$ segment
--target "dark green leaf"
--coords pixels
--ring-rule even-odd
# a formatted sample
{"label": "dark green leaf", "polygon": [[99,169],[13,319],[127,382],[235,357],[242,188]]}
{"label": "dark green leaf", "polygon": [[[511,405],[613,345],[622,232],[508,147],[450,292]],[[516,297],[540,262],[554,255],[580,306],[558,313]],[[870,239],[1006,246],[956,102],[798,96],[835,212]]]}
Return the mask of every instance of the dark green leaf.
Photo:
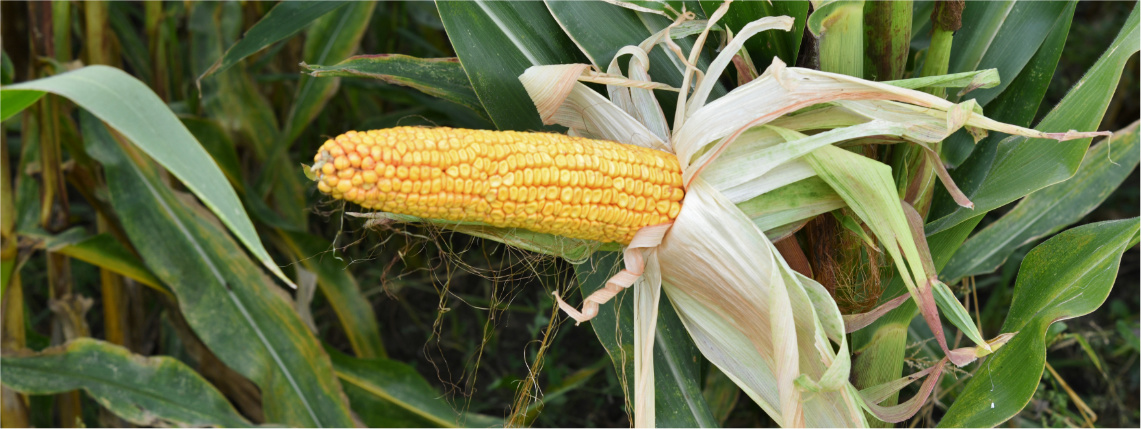
{"label": "dark green leaf", "polygon": [[1085,156],[1082,164],[1075,175],[1066,181],[1044,188],[1027,196],[1014,209],[967,240],[940,274],[942,278],[954,283],[960,278],[992,271],[1000,267],[1017,248],[1050,234],[1078,221],[1102,203],[1137,167],[1141,153],[1138,140],[1137,123],[1129,129],[1124,130],[1094,146]]}
{"label": "dark green leaf", "polygon": [[337,375],[345,386],[354,408],[370,427],[502,427],[503,422],[499,419],[472,413],[459,413],[418,373],[411,367],[401,362],[387,359],[362,359],[349,357],[334,351],[330,351]]}
{"label": "dark green leaf", "polygon": [[388,83],[411,87],[430,95],[454,102],[469,108],[484,117],[487,115],[473,89],[457,58],[443,58],[425,59],[396,54],[354,56],[332,66],[316,65],[306,65],[313,77],[363,77],[377,79]]}
{"label": "dark green leaf", "polygon": [[541,2],[463,2],[441,1],[436,3],[449,38],[479,99],[498,129],[505,130],[533,131],[542,129],[543,125],[533,103],[518,78],[527,68],[537,65],[587,63],[585,59]]}
{"label": "dark green leaf", "polygon": [[963,27],[956,32],[948,71],[954,73],[994,68],[998,70],[1002,81],[997,87],[977,90],[969,94],[966,98],[975,98],[983,107],[1004,91],[1011,80],[1017,76],[1061,20],[1067,23],[1072,17],[1076,1],[1054,1],[1042,3],[1016,2],[982,2],[966,4],[962,17]]}
{"label": "dark green leaf", "polygon": [[1046,354],[1044,337],[1050,325],[1056,321],[1085,315],[1097,309],[1107,297],[1117,276],[1121,254],[1130,247],[1139,230],[1138,218],[1084,225],[1064,232],[1048,240],[1031,251],[1023,261],[1014,290],[1014,297],[1002,329],[1003,333],[1017,333],[1012,340],[981,365],[939,423],[940,427],[988,427],[997,426],[1020,412],[1028,403],[1038,386],[1044,367]]}
{"label": "dark green leaf", "polygon": [[[1074,174],[1089,144],[1090,138],[1060,142],[1044,139],[1030,139],[1014,136],[998,142],[993,163],[980,181],[977,191],[965,192],[975,204],[974,209],[960,208],[927,224],[928,233],[941,231],[979,214],[999,207],[1046,186],[1065,180]],[[1064,132],[1070,130],[1090,131],[1098,126],[1115,91],[1125,63],[1141,47],[1141,37],[1138,33],[1138,8],[1134,9],[1114,42],[1096,63],[1065,97],[1035,128],[1047,132]]]}
{"label": "dark green leaf", "polygon": [[35,353],[26,352],[2,356],[0,362],[4,369],[3,385],[27,394],[44,395],[82,389],[101,405],[122,418],[141,426],[189,426],[250,427],[250,423],[243,418],[220,392],[190,368],[174,358],[162,356],[148,357],[133,354],[125,348],[91,338],[79,338],[66,344]]}
{"label": "dark green leaf", "polygon": [[171,288],[188,323],[204,344],[227,365],[257,384],[261,392],[266,417],[273,423],[295,426],[351,426],[352,422],[330,362],[318,342],[294,311],[289,301],[218,224],[216,219],[192,199],[180,198],[158,178],[151,164],[135,162],[127,156],[95,118],[85,113],[81,117],[88,152],[104,166],[112,206],[119,215],[126,233],[150,270]]}
{"label": "dark green leaf", "polygon": [[287,38],[300,31],[313,21],[342,6],[347,2],[337,1],[285,1],[277,4],[256,23],[235,43],[204,73],[198,79],[199,83],[205,78],[211,75],[225,70],[234,64],[274,43]]}
{"label": "dark green leaf", "polygon": [[30,90],[54,93],[68,98],[106,123],[167,169],[190,190],[201,199],[255,256],[264,267],[288,284],[293,284],[272,260],[261,243],[242,205],[216,164],[202,146],[165,105],[146,85],[120,70],[104,66],[91,66],[47,78],[4,87],[1,92]]}

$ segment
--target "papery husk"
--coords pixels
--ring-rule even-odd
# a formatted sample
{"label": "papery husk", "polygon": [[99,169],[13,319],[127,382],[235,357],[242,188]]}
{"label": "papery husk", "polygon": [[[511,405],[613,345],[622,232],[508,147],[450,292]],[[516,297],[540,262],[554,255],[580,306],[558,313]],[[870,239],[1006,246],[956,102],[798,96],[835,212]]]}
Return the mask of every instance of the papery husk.
{"label": "papery husk", "polygon": [[[945,116],[945,129],[951,132],[964,126],[970,129],[985,129],[1030,137],[1063,140],[1090,137],[1105,133],[1044,133],[991,120],[976,111],[977,104],[970,100],[961,104],[956,104],[933,95],[884,83],[871,82],[849,76],[787,66],[777,58],[760,77],[695,111],[680,129],[676,128],[672,140],[681,165],[691,176],[699,172],[688,168],[695,160],[693,156],[703,151],[717,153],[734,140],[734,134],[739,134],[755,126],[770,122],[786,114],[817,104],[848,100],[884,100],[900,102],[942,111]],[[712,150],[705,147],[715,144]]]}
{"label": "papery husk", "polygon": [[[657,252],[661,261],[662,285],[686,327],[705,356],[743,389],[758,405],[783,426],[846,427],[866,426],[860,407],[847,388],[848,355],[838,308],[827,298],[814,302],[806,290],[805,279],[791,270],[762,232],[726,198],[699,178],[689,188],[682,210]],[[837,352],[823,325],[828,320],[842,346]],[[812,386],[817,391],[803,391]],[[813,289],[818,298],[820,289]]]}

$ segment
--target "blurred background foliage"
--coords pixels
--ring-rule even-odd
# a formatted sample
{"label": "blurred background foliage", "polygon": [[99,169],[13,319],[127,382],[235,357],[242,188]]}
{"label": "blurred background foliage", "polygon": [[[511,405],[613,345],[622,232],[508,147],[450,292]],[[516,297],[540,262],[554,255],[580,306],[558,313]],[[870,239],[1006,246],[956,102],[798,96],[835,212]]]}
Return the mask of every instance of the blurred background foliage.
{"label": "blurred background foliage", "polygon": [[[299,286],[297,311],[333,357],[336,372],[360,422],[369,425],[476,425],[508,418],[515,424],[568,427],[622,427],[630,425],[621,381],[592,330],[560,323],[549,291],[574,285],[574,269],[563,260],[538,256],[490,242],[414,225],[365,226],[365,220],[342,216],[345,207],[318,194],[299,168],[325,139],[346,131],[417,125],[494,129],[486,114],[403,85],[361,77],[308,77],[301,63],[331,65],[352,55],[397,53],[423,58],[455,57],[434,2],[348,3],[297,32],[197,83],[237,40],[276,6],[269,2],[70,2],[48,3],[2,2],[3,84],[18,83],[96,63],[123,69],[149,86],[206,148],[237,192],[272,257]],[[77,109],[63,98],[53,97],[3,123],[5,185],[15,198],[4,202],[5,234],[20,230],[17,271],[4,296],[4,350],[41,350],[79,336],[105,339],[141,356],[171,356],[211,381],[249,423],[267,422],[257,388],[203,347],[165,285],[147,287],[142,279],[104,270],[87,259],[59,252],[77,247],[59,238],[76,227],[83,238],[104,234],[137,264],[144,252],[107,211],[107,188]],[[1117,281],[1101,311],[1053,326],[1047,337],[1049,367],[1029,407],[1009,423],[1018,426],[1082,426],[1093,412],[1099,426],[1133,427],[1139,425],[1139,260],[1136,246],[1124,253]],[[1135,2],[1079,2],[1068,40],[1038,116],[1044,116],[1110,44]],[[35,426],[120,426],[127,423],[104,409],[106,403],[73,393],[28,395],[27,422]],[[995,333],[1004,321],[1021,258],[1041,240],[1023,246],[995,272],[973,277],[983,330]],[[732,427],[770,426],[774,424],[757,406],[714,375],[705,380],[706,398],[721,424]],[[1138,64],[1134,54],[1099,130],[1119,130],[1138,118]],[[1123,185],[1077,224],[1138,216],[1138,179],[1136,169]],[[960,385],[951,378],[911,425],[935,425]],[[38,146],[45,129],[57,129],[59,169],[49,169]],[[921,361],[929,333],[917,318],[909,339],[911,357]],[[379,395],[376,385],[353,378],[353,374],[384,374],[394,390]],[[63,178],[56,200],[43,204],[39,188],[54,178]],[[188,191],[161,168],[152,173],[181,196]],[[988,213],[981,226],[997,220],[1009,207]],[[397,402],[427,397],[422,405],[393,406]],[[43,222],[41,205],[61,217]],[[10,410],[12,392],[5,389],[5,412]],[[81,322],[67,325],[62,319],[77,315]],[[94,253],[113,252],[100,244]]]}

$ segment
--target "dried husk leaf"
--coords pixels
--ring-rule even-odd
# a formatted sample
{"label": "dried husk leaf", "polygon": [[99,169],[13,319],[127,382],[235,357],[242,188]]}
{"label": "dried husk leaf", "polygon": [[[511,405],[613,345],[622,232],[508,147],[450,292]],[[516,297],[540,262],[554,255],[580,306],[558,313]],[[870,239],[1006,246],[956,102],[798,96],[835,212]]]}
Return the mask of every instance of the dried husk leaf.
{"label": "dried husk leaf", "polygon": [[[659,249],[663,286],[683,322],[706,357],[732,379],[773,418],[784,426],[863,426],[862,413],[846,388],[847,371],[842,368],[828,373],[833,365],[847,365],[845,346],[841,348],[845,359],[838,359],[823,324],[837,328],[840,311],[832,304],[827,317],[822,317],[798,275],[789,268],[763,233],[729,201],[709,185],[698,178],[689,189],[682,212]],[[824,380],[819,391],[803,394],[796,382],[803,374],[810,381]],[[836,380],[843,380],[844,389],[827,390],[835,387]],[[823,299],[820,289],[814,289],[815,297]]]}

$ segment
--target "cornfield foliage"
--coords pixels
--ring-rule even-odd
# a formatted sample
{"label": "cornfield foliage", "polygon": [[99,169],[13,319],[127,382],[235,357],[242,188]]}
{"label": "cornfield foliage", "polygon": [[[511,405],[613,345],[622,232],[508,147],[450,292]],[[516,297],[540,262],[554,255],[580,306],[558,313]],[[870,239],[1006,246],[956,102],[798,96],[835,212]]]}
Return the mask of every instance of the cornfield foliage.
{"label": "cornfield foliage", "polygon": [[[537,426],[778,426],[830,421],[812,411],[832,407],[853,412],[851,424],[929,426],[1135,426],[1139,412],[1138,176],[1138,11],[1137,2],[785,1],[732,3],[675,0],[598,2],[2,2],[0,246],[0,422],[5,427],[143,426],[462,427]],[[530,232],[374,213],[319,193],[310,165],[322,144],[345,132],[401,126],[570,133],[677,150],[689,193],[675,229],[647,253],[647,276],[599,307],[596,317],[578,326],[559,309],[563,298],[577,306],[623,268],[622,247]],[[697,290],[747,294],[753,288],[790,316],[762,334],[694,312]],[[812,372],[802,339],[814,336],[831,378]],[[777,162],[764,149],[785,141],[812,146]],[[722,351],[743,335],[764,363]],[[774,386],[749,369],[773,366]],[[753,115],[788,108],[755,128]],[[694,218],[695,208],[734,216]],[[1113,131],[1093,140],[1070,131]],[[811,302],[807,312],[787,313],[798,301]],[[799,332],[805,319],[815,324],[816,334]],[[808,362],[788,373],[785,360]]]}

